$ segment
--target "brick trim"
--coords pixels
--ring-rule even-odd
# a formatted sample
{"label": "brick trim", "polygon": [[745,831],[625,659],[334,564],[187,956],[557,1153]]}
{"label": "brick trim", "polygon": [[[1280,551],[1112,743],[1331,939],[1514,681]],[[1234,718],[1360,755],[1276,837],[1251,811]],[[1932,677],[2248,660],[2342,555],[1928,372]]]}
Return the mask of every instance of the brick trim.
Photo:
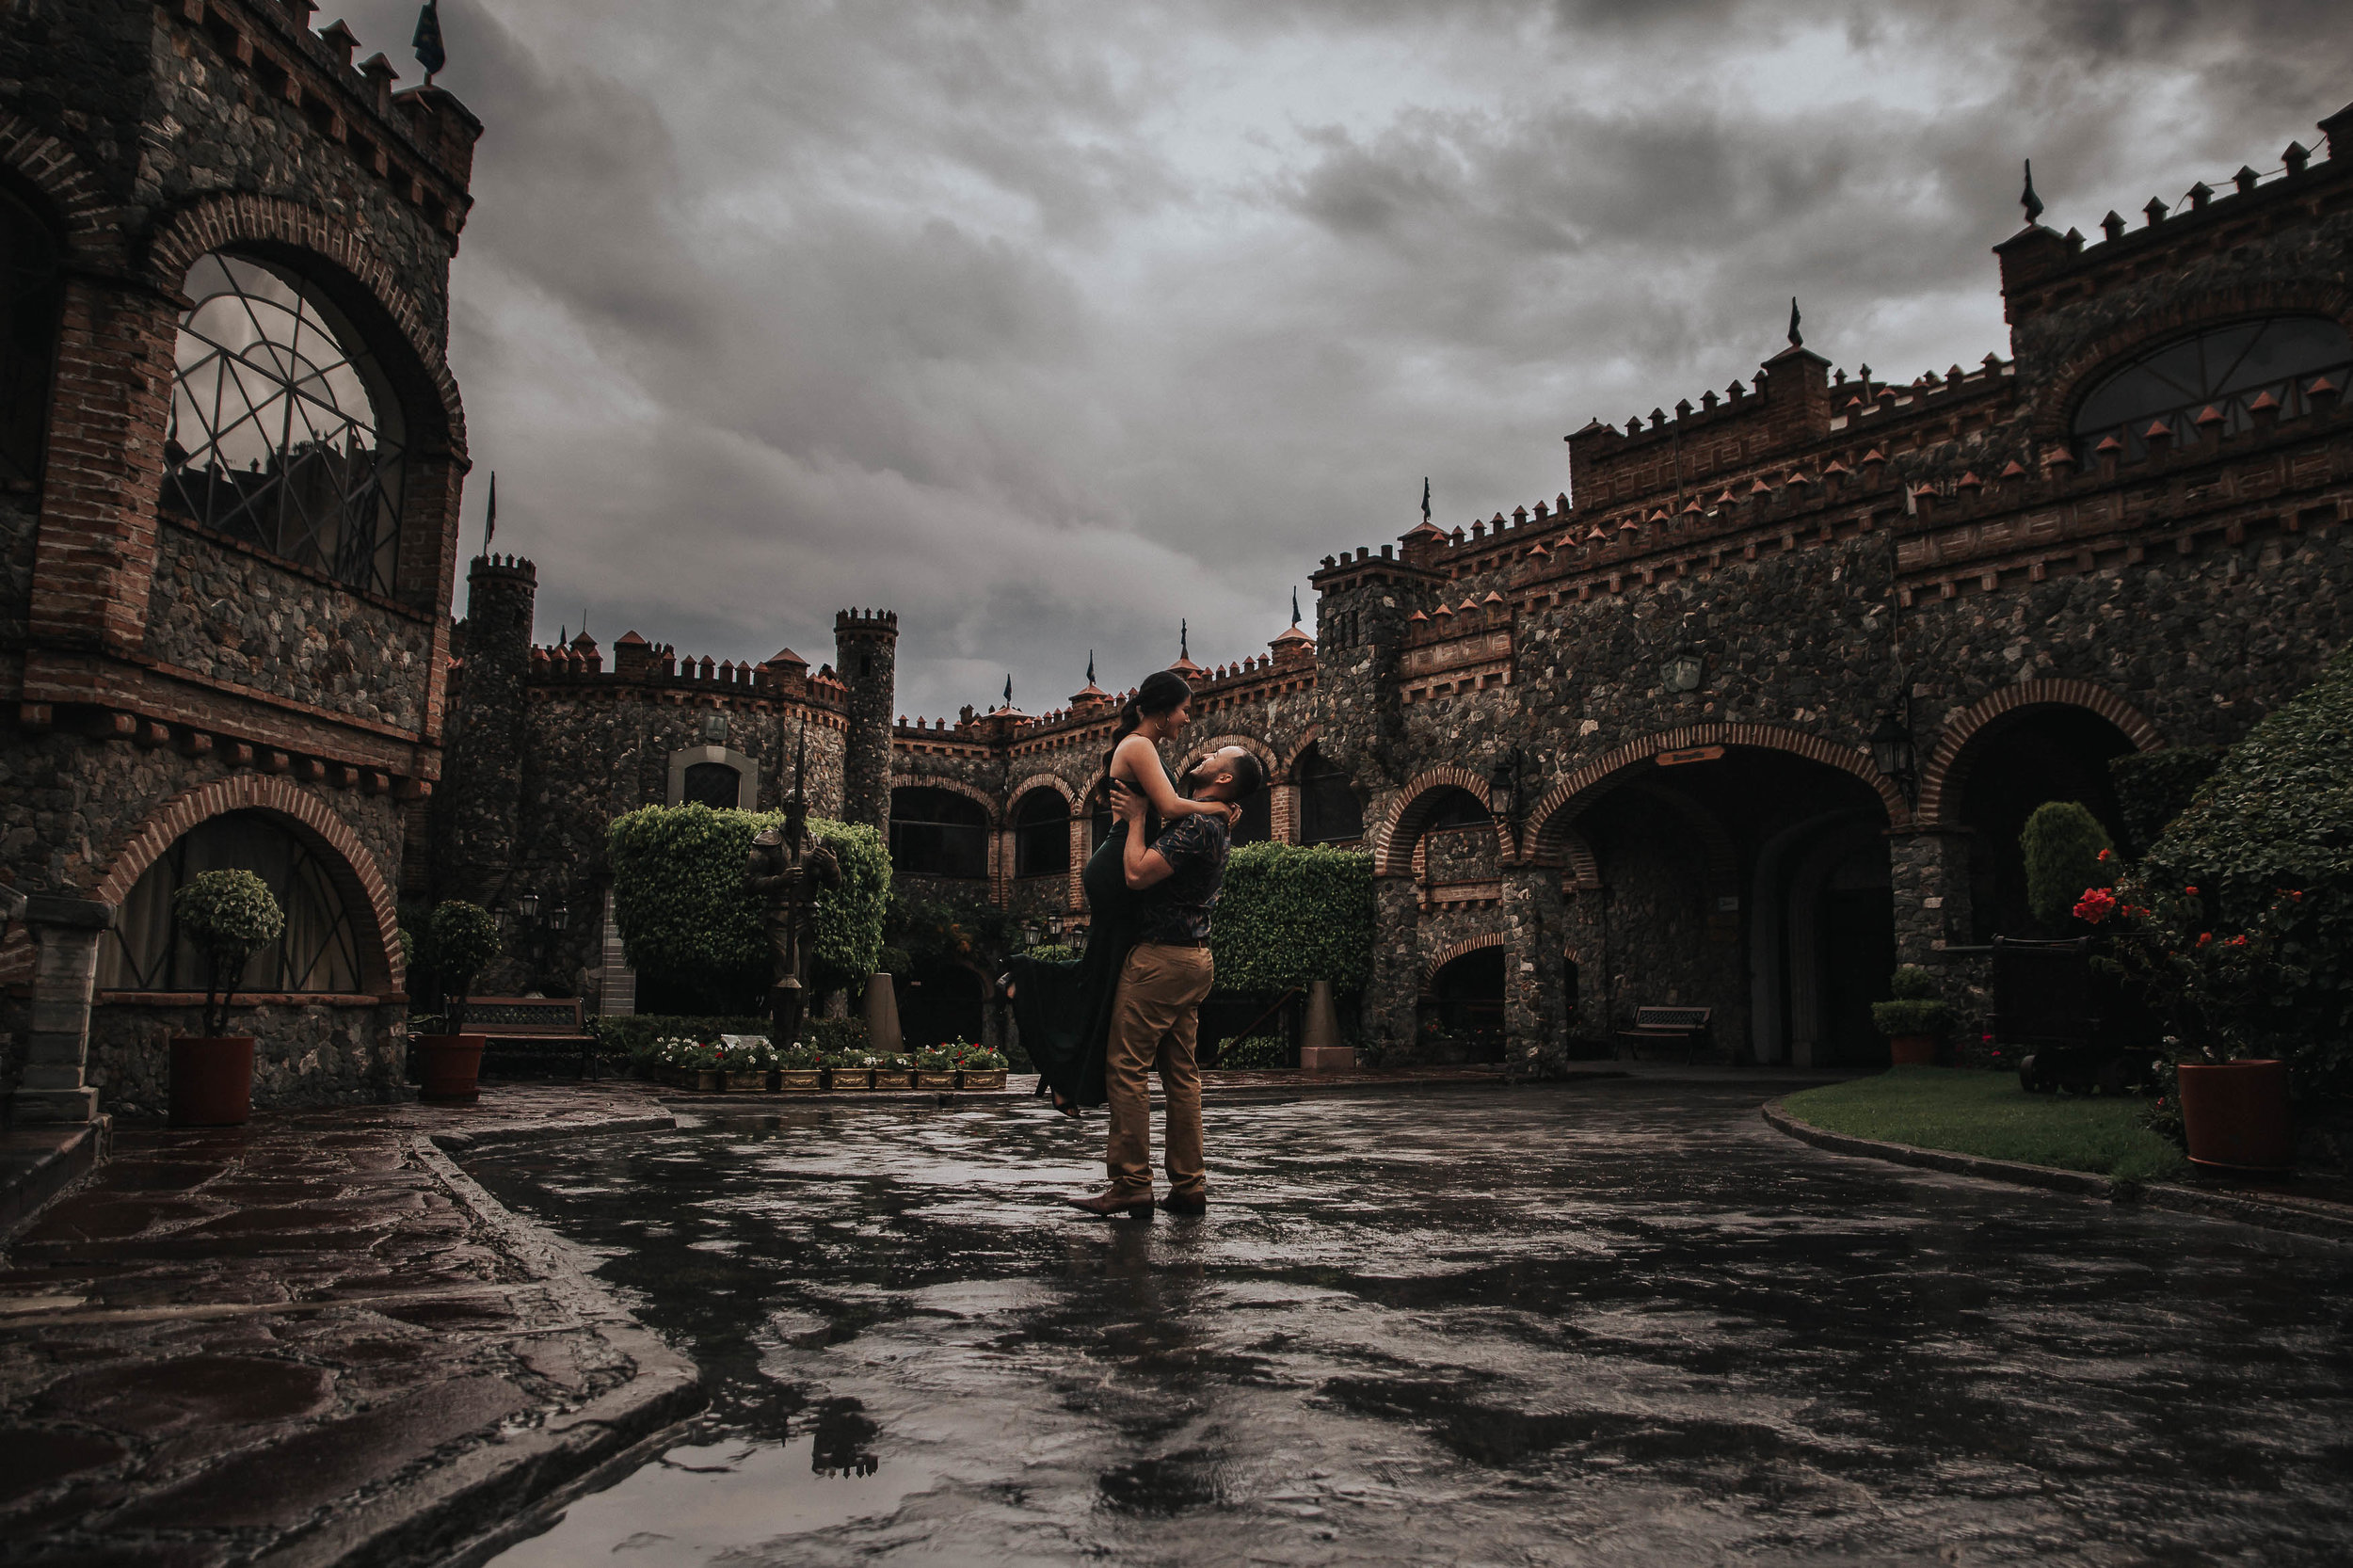
{"label": "brick trim", "polygon": [[1570,876],[1570,885],[1577,891],[1600,890],[1604,886],[1597,857],[1589,840],[1572,824],[1563,824],[1558,834]]}
{"label": "brick trim", "polygon": [[994,797],[975,787],[952,778],[894,774],[890,777],[888,787],[893,792],[902,788],[933,788],[964,796],[981,805],[986,814],[985,825],[993,832],[1004,827],[1003,814]]}
{"label": "brick trim", "polygon": [[1419,989],[1425,996],[1431,991],[1437,974],[1449,964],[1472,952],[1490,948],[1503,948],[1507,943],[1502,933],[1489,933],[1466,938],[1446,945],[1425,960]]}
{"label": "brick trim", "polygon": [[1079,804],[1078,792],[1064,780],[1053,773],[1042,772],[1030,776],[1006,792],[1006,811],[1009,817],[1024,796],[1037,788],[1051,788],[1062,794],[1076,815]]}
{"label": "brick trim", "polygon": [[2072,441],[2074,414],[2113,361],[2168,339],[2248,319],[2282,314],[2314,314],[2330,317],[2353,332],[2353,290],[2340,284],[2311,280],[2211,289],[2171,297],[2160,308],[2134,315],[2128,323],[2078,347],[2054,370],[2049,382],[2063,391],[2059,396],[2043,399],[2036,425],[2038,444],[2044,447]]}
{"label": "brick trim", "polygon": [[1561,836],[1586,797],[1617,781],[1620,775],[1664,752],[1708,745],[1741,746],[1783,751],[1838,769],[1871,786],[1880,797],[1891,826],[1908,826],[1912,815],[1896,782],[1880,774],[1866,754],[1858,748],[1839,746],[1811,732],[1773,725],[1709,723],[1661,731],[1614,748],[1573,773],[1547,791],[1529,815],[1525,842],[1529,857],[1548,858],[1566,854]]}
{"label": "brick trim", "polygon": [[361,944],[361,989],[383,997],[401,993],[405,981],[395,901],[371,852],[324,799],[282,777],[242,772],[190,788],[153,812],[120,848],[89,896],[120,907],[143,873],[179,839],[198,824],[231,811],[248,809],[267,811],[325,855],[330,875],[352,910],[375,914],[378,939],[373,948]]}
{"label": "brick trim", "polygon": [[2077,679],[2030,680],[1998,690],[1947,719],[1923,773],[1916,821],[1923,825],[1945,827],[1961,825],[1946,816],[1947,799],[1958,801],[1966,777],[1965,752],[1987,727],[2005,715],[2029,707],[2066,706],[2089,711],[2114,724],[2139,751],[2157,749],[2167,744],[2154,725],[2128,702],[2106,689]]}
{"label": "brick trim", "polygon": [[116,210],[109,206],[101,184],[69,147],[17,114],[0,111],[0,164],[24,181],[55,206],[53,216],[62,220],[62,238],[67,255],[86,265],[111,266],[120,264],[120,232]]}
{"label": "brick trim", "polygon": [[[1407,876],[1415,873],[1414,858],[1435,795],[1445,789],[1463,789],[1483,802],[1491,800],[1487,778],[1465,767],[1448,765],[1427,771],[1411,781],[1395,798],[1384,820],[1367,834],[1374,847],[1375,876]],[[1507,863],[1513,856],[1508,830],[1497,824],[1498,860]]]}
{"label": "brick trim", "polygon": [[1296,771],[1301,760],[1316,744],[1323,728],[1320,720],[1308,725],[1294,744],[1275,774],[1270,776],[1270,783],[1293,784],[1297,783]]}
{"label": "brick trim", "polygon": [[248,193],[207,197],[182,209],[161,225],[148,246],[145,268],[150,282],[175,296],[190,266],[203,255],[243,243],[270,242],[300,249],[331,263],[365,290],[394,322],[440,403],[446,448],[462,458],[467,447],[465,419],[458,389],[446,364],[444,341],[424,321],[408,291],[400,284],[392,271],[350,225],[324,212],[278,198]]}

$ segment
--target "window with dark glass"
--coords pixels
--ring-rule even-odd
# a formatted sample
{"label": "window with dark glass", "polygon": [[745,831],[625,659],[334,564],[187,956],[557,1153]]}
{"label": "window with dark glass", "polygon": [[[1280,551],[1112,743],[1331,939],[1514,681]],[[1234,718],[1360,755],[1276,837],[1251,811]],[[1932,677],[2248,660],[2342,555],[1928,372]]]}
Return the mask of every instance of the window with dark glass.
{"label": "window with dark glass", "polygon": [[1015,807],[1016,875],[1023,877],[1065,873],[1069,867],[1069,832],[1070,811],[1066,798],[1051,788],[1030,791]]}
{"label": "window with dark glass", "polygon": [[894,873],[977,879],[987,876],[987,818],[982,806],[952,791],[912,786],[892,791],[890,846]]}
{"label": "window with dark glass", "polygon": [[1228,842],[1238,845],[1270,840],[1273,837],[1272,819],[1272,797],[1269,790],[1261,788],[1242,803],[1240,818],[1233,824]]}
{"label": "window with dark glass", "polygon": [[2353,367],[2353,337],[2336,321],[2321,316],[2283,315],[2213,327],[2144,351],[2101,379],[2078,409],[2073,424],[2078,462],[2095,461],[2100,441],[2113,436],[2122,443],[2125,461],[2145,456],[2150,426],[2162,423],[2177,447],[2196,440],[2204,433],[2197,421],[2211,408],[2219,418],[2221,434],[2234,434],[2252,426],[2255,404],[2268,393],[2283,417],[2297,417],[2308,409],[2310,384],[2326,375],[2342,391]]}
{"label": "window with dark glass", "polygon": [[360,989],[359,932],[324,860],[303,840],[266,813],[244,811],[213,818],[189,830],[140,876],[102,949],[98,985],[104,989],[189,992],[207,988],[205,958],[179,933],[171,898],[189,879],[205,871],[234,869],[252,871],[267,884],[286,918],[280,939],[251,959],[237,988],[243,991],[354,993]]}
{"label": "window with dark glass", "polygon": [[24,485],[39,480],[61,300],[60,249],[46,225],[28,208],[0,191],[0,481]]}
{"label": "window with dark glass", "polygon": [[1424,825],[1427,832],[1473,827],[1493,830],[1494,819],[1485,803],[1468,791],[1457,787],[1444,790],[1430,808]]}
{"label": "window with dark glass", "polygon": [[1346,772],[1332,763],[1313,747],[1294,768],[1301,821],[1299,837],[1304,843],[1344,842],[1363,838],[1363,808]]}
{"label": "window with dark glass", "polygon": [[698,804],[717,809],[737,808],[741,798],[742,773],[728,763],[705,761],[691,764],[685,769],[681,782],[681,804]]}
{"label": "window with dark glass", "polygon": [[195,303],[181,318],[162,498],[166,509],[356,587],[390,594],[393,589],[405,477],[405,440],[398,405],[355,328],[293,274],[249,257],[214,253],[197,261],[183,287]]}

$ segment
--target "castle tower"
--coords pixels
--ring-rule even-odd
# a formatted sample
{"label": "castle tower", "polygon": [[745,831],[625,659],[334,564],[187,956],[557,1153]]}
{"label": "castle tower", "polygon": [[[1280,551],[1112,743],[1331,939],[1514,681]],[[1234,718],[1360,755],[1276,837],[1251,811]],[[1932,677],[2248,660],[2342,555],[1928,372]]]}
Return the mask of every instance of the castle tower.
{"label": "castle tower", "polygon": [[456,677],[461,700],[454,705],[439,857],[439,896],[485,902],[504,885],[513,862],[521,794],[525,696],[536,601],[536,566],[525,558],[494,555],[475,557],[470,567],[462,662]]}
{"label": "castle tower", "polygon": [[890,797],[890,740],[895,700],[895,652],[899,620],[895,611],[842,610],[836,615],[836,674],[847,688],[847,728],[843,750],[843,821],[872,824],[888,837]]}

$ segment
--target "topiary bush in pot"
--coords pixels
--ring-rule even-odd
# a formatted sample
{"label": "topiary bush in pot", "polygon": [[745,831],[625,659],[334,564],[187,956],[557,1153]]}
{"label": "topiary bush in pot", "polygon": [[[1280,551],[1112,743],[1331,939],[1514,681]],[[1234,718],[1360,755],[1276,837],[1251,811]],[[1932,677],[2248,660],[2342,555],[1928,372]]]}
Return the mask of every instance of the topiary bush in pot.
{"label": "topiary bush in pot", "polygon": [[1929,1065],[1934,1063],[1937,1042],[1949,1024],[1950,1009],[1939,995],[1935,978],[1918,966],[1902,966],[1890,978],[1891,1000],[1871,1003],[1874,1025],[1890,1040],[1892,1060],[1896,1065]]}
{"label": "topiary bush in pot", "polygon": [[228,1020],[235,990],[252,958],[278,939],[284,927],[284,915],[265,882],[251,871],[232,869],[200,872],[173,895],[173,911],[179,932],[204,957],[208,988],[200,1022],[202,1038],[174,1038],[169,1047],[168,1089],[169,1121],[175,1127],[242,1125],[249,1118],[255,1042],[251,1036],[228,1036]]}

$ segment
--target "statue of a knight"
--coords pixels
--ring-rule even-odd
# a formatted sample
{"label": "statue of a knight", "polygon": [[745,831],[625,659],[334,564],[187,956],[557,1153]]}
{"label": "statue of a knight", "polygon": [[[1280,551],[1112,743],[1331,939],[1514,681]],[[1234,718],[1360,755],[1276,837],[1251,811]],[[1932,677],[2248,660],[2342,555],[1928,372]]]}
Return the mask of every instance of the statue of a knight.
{"label": "statue of a knight", "polygon": [[762,902],[764,925],[772,947],[774,966],[770,1004],[780,1045],[798,1039],[807,1006],[808,948],[813,937],[817,896],[821,890],[840,888],[843,877],[834,851],[807,831],[807,805],[798,789],[787,804],[784,826],[764,829],[755,837],[745,869],[744,887]]}

